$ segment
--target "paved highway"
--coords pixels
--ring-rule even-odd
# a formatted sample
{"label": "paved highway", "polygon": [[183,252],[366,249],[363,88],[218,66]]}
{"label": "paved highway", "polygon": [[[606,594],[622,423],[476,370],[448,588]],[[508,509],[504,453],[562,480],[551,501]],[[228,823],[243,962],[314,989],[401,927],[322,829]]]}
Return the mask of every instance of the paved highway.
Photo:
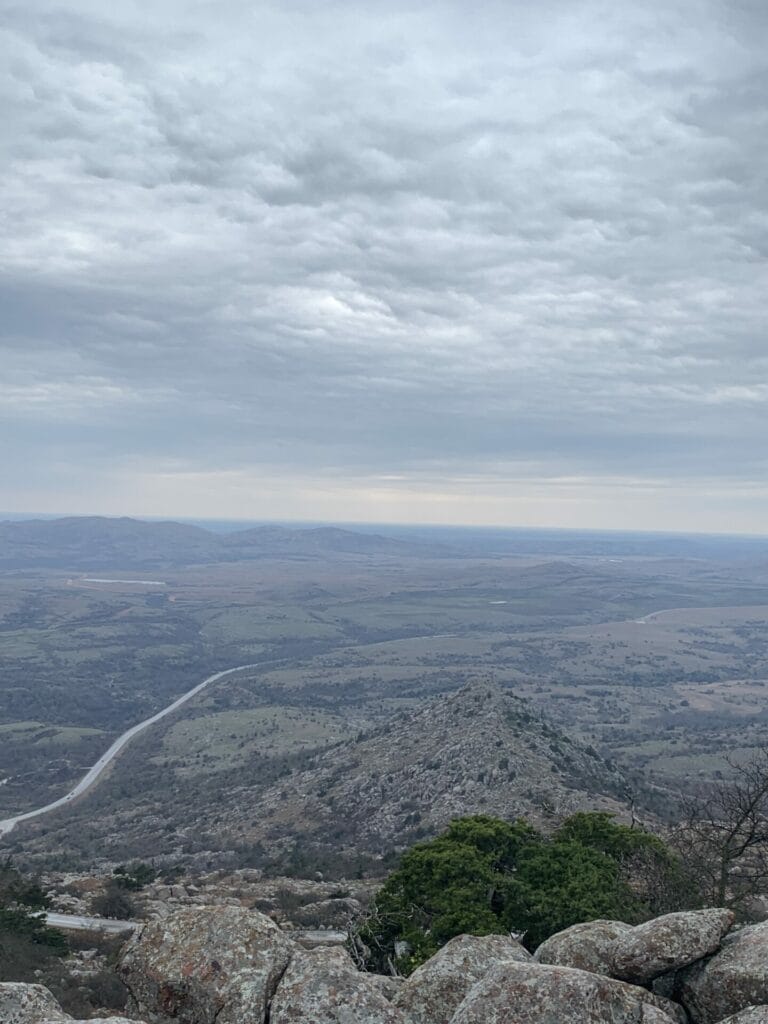
{"label": "paved highway", "polygon": [[[100,931],[112,934],[120,934],[132,931],[142,926],[145,922],[108,919],[78,915],[70,915],[50,912],[45,915],[48,925],[74,931]],[[306,946],[325,945],[339,945],[347,940],[347,932],[339,930],[298,929],[296,930],[287,930],[286,934],[294,938],[301,944]]]}
{"label": "paved highway", "polygon": [[[9,833],[21,822],[35,818],[67,805],[91,788],[118,754],[134,737],[182,706],[209,685],[226,676],[245,670],[256,668],[265,663],[254,663],[234,667],[216,673],[208,677],[153,716],[133,726],[116,739],[108,749],[88,771],[72,790],[60,798],[40,808],[17,815],[0,821],[0,838]],[[364,645],[354,645],[363,648],[423,639],[433,639],[452,638],[456,634],[428,634],[423,636],[407,637]]]}
{"label": "paved highway", "polygon": [[256,668],[258,663],[239,666],[218,672],[208,677],[156,714],[133,726],[116,739],[108,749],[87,772],[72,790],[62,797],[40,808],[0,821],[0,837],[12,831],[20,822],[44,815],[71,802],[91,788],[108,766],[121,751],[134,737],[182,706],[209,685],[222,678],[240,671]]}
{"label": "paved highway", "polygon": [[47,912],[46,921],[49,925],[69,930],[77,930],[100,931],[115,934],[131,931],[139,927],[139,922],[74,915],[70,915],[51,912]]}

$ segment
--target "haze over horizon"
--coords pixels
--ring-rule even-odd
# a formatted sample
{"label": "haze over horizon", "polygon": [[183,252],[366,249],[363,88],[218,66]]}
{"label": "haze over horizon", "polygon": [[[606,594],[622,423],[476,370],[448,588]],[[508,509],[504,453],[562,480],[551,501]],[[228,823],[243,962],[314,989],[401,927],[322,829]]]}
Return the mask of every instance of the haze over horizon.
{"label": "haze over horizon", "polygon": [[3,56],[2,206],[5,214],[0,263],[2,336],[0,506],[12,513],[59,512],[221,519],[493,525],[765,534],[768,359],[766,340],[768,7],[752,0],[677,0],[645,10],[624,0],[547,0],[533,7],[487,0],[479,14],[454,1],[369,3],[130,2],[108,9],[92,0],[37,1],[5,8],[0,40]]}
{"label": "haze over horizon", "polygon": [[425,537],[432,531],[471,536],[488,535],[526,535],[547,537],[562,536],[584,537],[594,534],[596,538],[621,537],[649,537],[691,539],[695,538],[741,542],[768,542],[768,531],[753,533],[729,531],[686,530],[638,530],[615,528],[521,526],[493,523],[483,524],[411,522],[407,523],[393,521],[292,518],[231,518],[223,517],[209,518],[184,515],[145,515],[140,513],[44,512],[7,512],[0,509],[0,524],[79,519],[133,520],[149,523],[171,523],[196,526],[215,533],[233,533],[261,527],[284,527],[291,530],[327,528],[397,536]]}

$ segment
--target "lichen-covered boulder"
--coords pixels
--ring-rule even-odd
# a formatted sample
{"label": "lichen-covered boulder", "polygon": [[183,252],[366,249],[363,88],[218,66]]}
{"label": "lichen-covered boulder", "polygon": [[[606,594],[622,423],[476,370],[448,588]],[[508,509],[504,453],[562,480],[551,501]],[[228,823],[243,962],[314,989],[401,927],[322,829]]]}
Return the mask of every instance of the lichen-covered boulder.
{"label": "lichen-covered boulder", "polygon": [[62,1009],[52,993],[42,985],[10,982],[0,984],[0,1023],[5,1024],[42,1024],[49,1021],[53,1024],[72,1020]]}
{"label": "lichen-covered boulder", "polygon": [[708,959],[692,965],[678,975],[678,998],[688,1011],[695,1024],[714,1024],[746,1008],[768,1004],[768,921],[742,929],[732,935],[717,953]]}
{"label": "lichen-covered boulder", "polygon": [[266,915],[238,907],[195,907],[184,909],[146,925],[130,939],[121,956],[118,971],[129,992],[129,1010],[153,1024],[172,1020],[179,1024],[262,1024],[267,1006],[296,946]]}
{"label": "lichen-covered boulder", "polygon": [[326,949],[300,950],[293,957],[272,999],[269,1015],[270,1024],[408,1024],[406,1018],[385,996],[378,985],[370,980],[370,976],[358,971],[351,962],[328,956]]}
{"label": "lichen-covered boulder", "polygon": [[719,1024],[768,1024],[768,1005],[748,1007],[741,1011],[722,1020]]}
{"label": "lichen-covered boulder", "polygon": [[535,963],[501,962],[492,967],[470,990],[453,1017],[451,1024],[562,1024],[648,1024],[673,1024],[677,1020],[683,1024],[684,1016],[675,1006],[641,988],[596,974],[572,968]]}
{"label": "lichen-covered boulder", "polygon": [[725,946],[742,939],[746,936],[754,932],[759,933],[761,928],[765,927],[767,922],[758,922],[753,924],[743,925],[736,925],[728,934],[723,937],[721,945]]}
{"label": "lichen-covered boulder", "polygon": [[702,910],[671,913],[639,925],[617,938],[612,951],[613,976],[637,984],[645,984],[662,974],[685,967],[719,949],[723,937],[733,925],[735,917],[731,910],[711,908]]}
{"label": "lichen-covered boulder", "polygon": [[344,969],[346,970],[357,971],[357,968],[353,962],[349,954],[343,946],[327,946],[321,946],[313,947],[309,950],[301,950],[311,954],[311,962],[319,969],[324,966]]}
{"label": "lichen-covered boulder", "polygon": [[405,978],[374,974],[369,974],[368,978],[390,1002],[394,1001],[396,997],[405,983]]}
{"label": "lichen-covered boulder", "polygon": [[640,1024],[669,1024],[669,1022],[679,1018],[674,1018],[661,1010],[653,1006],[643,1005],[641,1009],[639,1018]]}
{"label": "lichen-covered boulder", "polygon": [[[144,1022],[139,1021],[120,1016],[121,1017],[97,1018],[90,1018],[87,1020],[71,1020],[67,1018],[68,1024],[144,1024]],[[46,1020],[45,1024],[49,1024]]]}
{"label": "lichen-covered boulder", "polygon": [[461,935],[452,939],[431,958],[422,965],[406,980],[394,1001],[415,1024],[447,1024],[474,983],[484,976],[493,965],[501,961],[531,961],[531,955],[515,939],[500,935],[481,936]]}
{"label": "lichen-covered boulder", "polygon": [[534,953],[534,959],[538,962],[552,965],[567,966],[608,976],[612,976],[613,960],[613,949],[618,939],[633,930],[632,926],[621,922],[606,920],[595,921],[574,925],[552,936],[539,946]]}

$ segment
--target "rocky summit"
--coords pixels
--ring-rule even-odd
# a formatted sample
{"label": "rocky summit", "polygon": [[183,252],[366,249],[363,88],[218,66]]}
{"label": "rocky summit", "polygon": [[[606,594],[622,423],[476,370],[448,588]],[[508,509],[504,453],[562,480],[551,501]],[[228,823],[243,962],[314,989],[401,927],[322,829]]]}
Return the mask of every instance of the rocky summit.
{"label": "rocky summit", "polygon": [[[457,936],[405,980],[360,972],[343,948],[302,949],[260,912],[228,907],[186,909],[147,925],[130,939],[121,954],[117,971],[129,987],[128,1017],[109,1018],[115,1024],[447,1024],[768,1024],[768,922],[734,931],[731,912],[720,909],[675,913],[632,927],[609,921],[585,922],[548,939],[532,956],[510,936]],[[0,984],[0,1021],[4,1024],[73,1024],[42,985]]]}
{"label": "rocky summit", "polygon": [[572,740],[542,718],[532,705],[490,682],[477,680],[452,695],[439,697],[412,712],[400,714],[377,730],[323,752],[305,769],[294,772],[258,793],[244,786],[234,790],[218,808],[218,816],[241,835],[276,846],[300,840],[327,845],[334,850],[350,849],[373,853],[438,833],[454,818],[481,813],[512,820],[522,816],[545,828],[579,810],[602,810],[627,815],[627,779],[589,747]]}

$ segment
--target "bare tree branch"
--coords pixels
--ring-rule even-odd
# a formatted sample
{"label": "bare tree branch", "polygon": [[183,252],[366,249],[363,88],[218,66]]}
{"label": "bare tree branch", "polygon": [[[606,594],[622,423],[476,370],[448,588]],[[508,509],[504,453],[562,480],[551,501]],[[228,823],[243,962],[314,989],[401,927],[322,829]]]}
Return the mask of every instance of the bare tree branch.
{"label": "bare tree branch", "polygon": [[768,745],[762,745],[748,763],[739,763],[731,759],[725,759],[732,773],[729,778],[713,784],[704,792],[687,794],[681,798],[682,818],[671,839],[690,872],[695,873],[706,902],[742,910],[751,898],[768,893]]}

